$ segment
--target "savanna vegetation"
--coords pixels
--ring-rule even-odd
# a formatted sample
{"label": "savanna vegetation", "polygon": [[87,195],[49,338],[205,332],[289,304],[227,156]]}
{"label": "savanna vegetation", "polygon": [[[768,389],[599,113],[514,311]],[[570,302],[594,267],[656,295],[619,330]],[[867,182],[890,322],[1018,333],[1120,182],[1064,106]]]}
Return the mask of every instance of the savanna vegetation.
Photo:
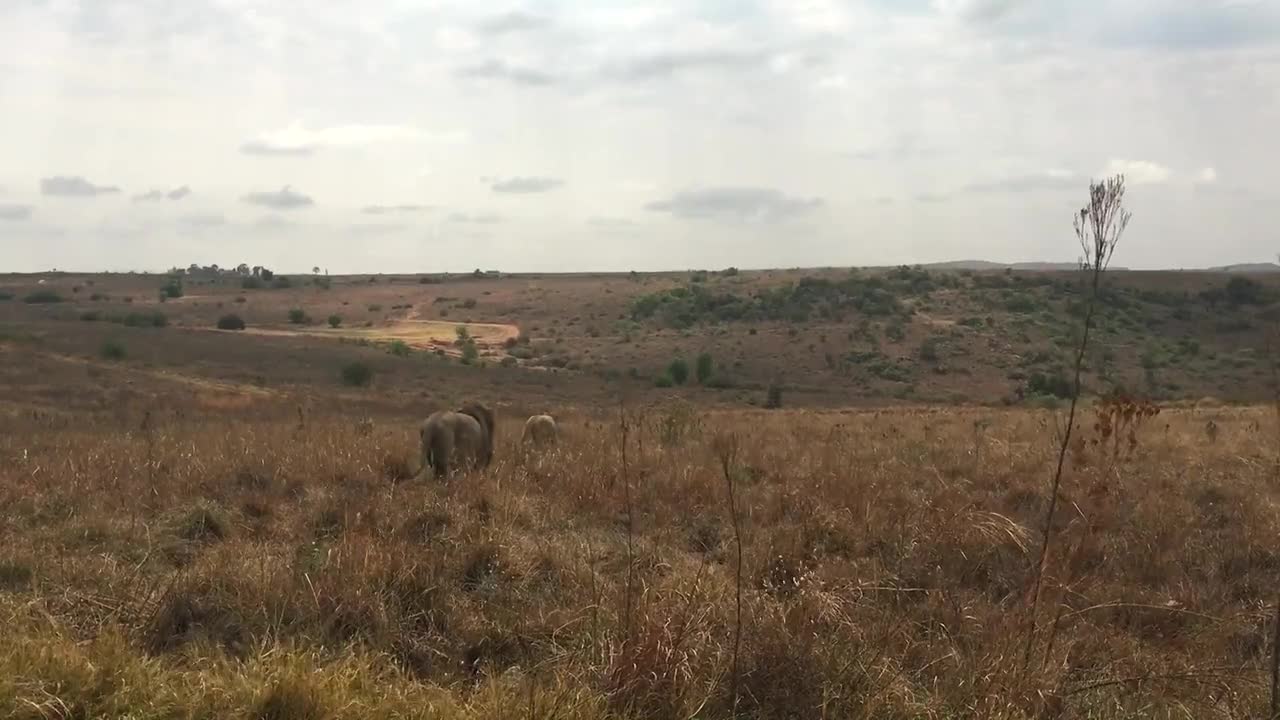
{"label": "savanna vegetation", "polygon": [[[727,271],[615,276],[319,276],[294,280],[246,265],[146,275],[4,277],[10,300],[40,294],[57,300],[0,303],[0,626],[0,716],[20,718],[996,718],[1265,717],[1273,707],[1280,520],[1279,441],[1270,345],[1278,287],[1268,276],[1104,272],[1127,218],[1112,185],[1093,190],[1079,235],[1090,269],[1077,273],[868,270]],[[476,397],[498,410],[498,447],[487,470],[444,482],[417,480],[419,422],[429,413]],[[557,417],[561,442],[542,453],[518,446],[523,419],[546,411]]]}

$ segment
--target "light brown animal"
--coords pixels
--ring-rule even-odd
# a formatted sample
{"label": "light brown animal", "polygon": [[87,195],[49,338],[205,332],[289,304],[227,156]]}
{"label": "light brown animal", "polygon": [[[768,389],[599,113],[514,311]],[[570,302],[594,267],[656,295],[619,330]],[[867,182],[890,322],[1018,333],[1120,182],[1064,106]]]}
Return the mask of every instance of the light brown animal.
{"label": "light brown animal", "polygon": [[438,411],[430,415],[420,426],[421,460],[418,478],[423,479],[430,468],[436,479],[447,478],[451,472],[463,472],[487,467],[492,459],[495,427],[494,414],[489,408],[478,402],[468,402],[456,411]]}
{"label": "light brown animal", "polygon": [[549,415],[544,414],[532,416],[526,421],[522,437],[522,444],[532,443],[536,446],[545,446],[557,444],[558,436],[558,427],[553,417]]}

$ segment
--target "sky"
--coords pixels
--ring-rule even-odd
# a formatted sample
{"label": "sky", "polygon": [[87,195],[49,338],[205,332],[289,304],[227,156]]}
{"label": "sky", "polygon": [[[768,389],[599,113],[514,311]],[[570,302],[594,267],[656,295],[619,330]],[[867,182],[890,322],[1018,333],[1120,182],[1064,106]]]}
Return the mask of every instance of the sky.
{"label": "sky", "polygon": [[734,0],[464,2],[391,0],[0,0],[0,271],[160,270],[197,263],[265,265],[286,272],[570,271],[878,265],[966,259],[1074,261],[1080,253],[1070,225],[1093,179],[1124,172],[1133,219],[1113,262],[1134,268],[1189,267],[1275,259],[1280,250],[1280,2],[1270,0]]}

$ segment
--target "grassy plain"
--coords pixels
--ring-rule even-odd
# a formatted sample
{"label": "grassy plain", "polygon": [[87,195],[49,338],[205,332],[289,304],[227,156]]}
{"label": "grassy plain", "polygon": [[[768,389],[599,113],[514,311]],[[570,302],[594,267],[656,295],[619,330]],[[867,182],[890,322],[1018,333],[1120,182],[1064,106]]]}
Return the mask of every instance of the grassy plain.
{"label": "grassy plain", "polygon": [[[841,352],[871,353],[861,322],[880,334],[902,311],[702,321],[698,304],[667,314],[634,312],[638,299],[691,285],[688,275],[380,281],[245,292],[234,284],[189,285],[182,301],[155,301],[155,276],[50,277],[65,302],[23,304],[33,278],[4,279],[16,297],[0,304],[0,689],[0,716],[23,718],[365,718],[730,718],[743,718],[1262,717],[1268,701],[1272,622],[1280,569],[1276,418],[1267,408],[1262,306],[1201,300],[1227,277],[1158,277],[1154,289],[1193,298],[1170,305],[1140,300],[1146,277],[1115,276],[1132,294],[1131,329],[1114,337],[1114,377],[1144,379],[1140,348],[1189,348],[1160,358],[1155,387],[1169,402],[1116,449],[1098,436],[1090,408],[1069,459],[1037,633],[1029,646],[1029,596],[1061,416],[1030,397],[1003,406],[1027,380],[1007,377],[1023,367],[991,348],[1021,309],[962,324],[987,287],[916,289],[904,340],[875,343],[916,377],[912,396],[895,398],[894,381],[867,374],[876,357],[837,373],[798,343],[843,329]],[[346,308],[342,326],[378,328],[416,319],[516,325],[538,354],[504,367],[494,356],[470,367],[428,351],[394,354],[378,341],[206,331],[222,313],[240,311],[250,328],[288,330],[292,306],[319,320]],[[470,396],[498,407],[500,444],[490,471],[446,484],[414,482],[416,421]],[[731,386],[656,389],[651,379],[676,352],[724,357]],[[546,456],[518,448],[519,424],[527,414],[549,410],[562,420],[563,444]],[[699,279],[721,289],[778,287],[799,275],[776,272]],[[1053,308],[1071,297],[1035,278],[1019,292]],[[783,410],[753,409],[777,375],[786,374]],[[369,387],[343,386],[338,369],[358,361],[374,370]],[[164,327],[112,322],[106,315],[161,310]],[[1205,355],[1250,358],[1223,381]],[[1024,329],[1048,355],[1036,368],[1062,363],[1062,348]],[[952,326],[933,361],[918,343]],[[549,369],[536,361],[558,352],[582,362]],[[1202,396],[1253,401],[1233,407]]]}

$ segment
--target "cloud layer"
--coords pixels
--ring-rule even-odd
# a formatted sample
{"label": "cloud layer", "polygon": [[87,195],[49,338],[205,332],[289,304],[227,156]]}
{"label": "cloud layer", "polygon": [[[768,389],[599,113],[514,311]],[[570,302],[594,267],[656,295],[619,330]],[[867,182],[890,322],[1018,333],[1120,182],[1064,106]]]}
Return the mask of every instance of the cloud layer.
{"label": "cloud layer", "polygon": [[646,207],[649,211],[668,213],[677,218],[695,220],[775,221],[791,218],[815,210],[822,205],[822,199],[793,197],[773,188],[741,187],[716,187],[678,192],[668,199],[650,202]]}
{"label": "cloud layer", "polygon": [[[0,3],[0,109],[9,139],[0,168],[0,205],[7,217],[0,268],[153,267],[254,256],[271,265],[374,271],[393,267],[570,269],[879,264],[980,257],[996,260],[1072,260],[1077,252],[1064,220],[1082,203],[1090,180],[1122,171],[1136,216],[1117,262],[1131,267],[1208,265],[1272,258],[1280,177],[1274,128],[1280,124],[1280,4],[1255,0],[1084,0],[1071,4],[1009,0],[766,0],[744,3],[574,3],[552,0],[494,8],[457,1],[293,4],[260,2],[114,0],[110,3]],[[474,180],[497,169],[525,173]]]}
{"label": "cloud layer", "polygon": [[86,198],[119,193],[120,187],[98,185],[80,176],[54,176],[45,178],[40,181],[40,190],[42,195],[58,197]]}
{"label": "cloud layer", "polygon": [[309,207],[315,204],[311,197],[294,190],[288,185],[277,191],[259,191],[251,192],[243,196],[242,200],[246,203],[281,210],[289,210]]}

